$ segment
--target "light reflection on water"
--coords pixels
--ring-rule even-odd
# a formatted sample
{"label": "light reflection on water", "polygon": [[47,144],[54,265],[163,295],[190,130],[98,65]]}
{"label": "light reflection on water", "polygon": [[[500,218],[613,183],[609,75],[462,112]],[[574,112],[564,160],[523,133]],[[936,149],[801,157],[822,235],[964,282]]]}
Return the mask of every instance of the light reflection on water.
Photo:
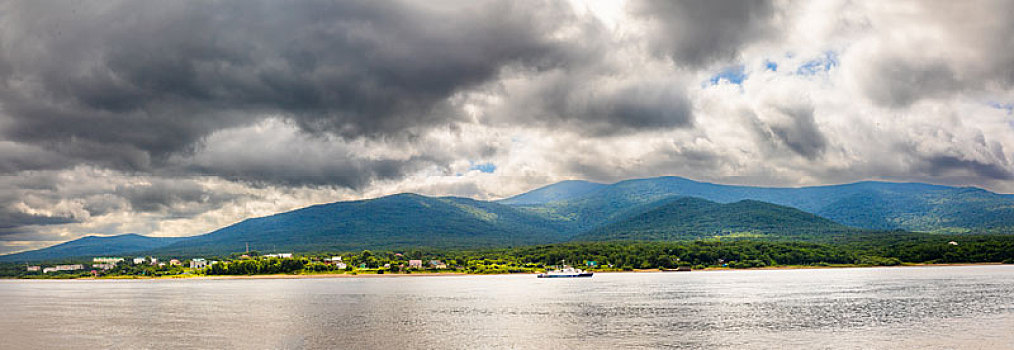
{"label": "light reflection on water", "polygon": [[1014,266],[947,267],[598,274],[590,279],[538,279],[531,275],[255,280],[0,281],[0,348],[361,348],[436,349],[517,348],[521,349],[620,348],[886,348],[1014,348]]}

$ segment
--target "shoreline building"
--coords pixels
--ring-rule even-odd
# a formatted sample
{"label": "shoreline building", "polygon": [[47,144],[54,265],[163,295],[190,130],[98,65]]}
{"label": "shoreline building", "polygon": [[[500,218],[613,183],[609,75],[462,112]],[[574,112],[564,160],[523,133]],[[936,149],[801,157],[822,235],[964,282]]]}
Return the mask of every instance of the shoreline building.
{"label": "shoreline building", "polygon": [[43,273],[55,272],[64,271],[70,271],[83,270],[85,267],[81,264],[72,264],[68,265],[58,265],[54,267],[48,267],[43,269]]}
{"label": "shoreline building", "polygon": [[341,256],[334,256],[330,258],[326,258],[322,261],[327,265],[330,265],[335,266],[336,269],[340,269],[342,270],[347,268],[347,264],[344,263]]}
{"label": "shoreline building", "polygon": [[110,264],[115,265],[125,260],[123,259],[125,258],[111,257],[95,257],[92,259],[94,264]]}
{"label": "shoreline building", "polygon": [[100,263],[96,264],[92,264],[92,267],[98,269],[104,270],[108,270],[112,269],[116,266],[115,264],[105,263]]}
{"label": "shoreline building", "polygon": [[191,260],[190,259],[190,264],[189,264],[191,269],[201,269],[205,268],[209,266],[209,262],[205,259],[201,258],[196,258]]}

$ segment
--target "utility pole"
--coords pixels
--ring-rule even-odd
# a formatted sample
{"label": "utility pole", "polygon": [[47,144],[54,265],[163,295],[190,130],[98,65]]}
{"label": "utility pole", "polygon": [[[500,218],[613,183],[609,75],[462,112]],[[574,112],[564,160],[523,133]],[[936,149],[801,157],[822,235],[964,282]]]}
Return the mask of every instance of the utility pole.
{"label": "utility pole", "polygon": [[246,244],[246,248],[245,253],[249,253],[249,242],[245,242]]}

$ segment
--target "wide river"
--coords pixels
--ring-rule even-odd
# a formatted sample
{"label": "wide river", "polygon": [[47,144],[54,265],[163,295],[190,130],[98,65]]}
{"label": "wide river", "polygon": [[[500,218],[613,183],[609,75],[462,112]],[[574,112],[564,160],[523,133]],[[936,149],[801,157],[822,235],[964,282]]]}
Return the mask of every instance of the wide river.
{"label": "wide river", "polygon": [[602,273],[588,279],[537,279],[534,275],[225,280],[0,280],[0,349],[65,348],[168,349],[203,348],[302,349],[483,349],[488,348],[555,349],[672,348],[799,349],[1014,349],[1014,266],[993,266],[724,271],[664,273]]}

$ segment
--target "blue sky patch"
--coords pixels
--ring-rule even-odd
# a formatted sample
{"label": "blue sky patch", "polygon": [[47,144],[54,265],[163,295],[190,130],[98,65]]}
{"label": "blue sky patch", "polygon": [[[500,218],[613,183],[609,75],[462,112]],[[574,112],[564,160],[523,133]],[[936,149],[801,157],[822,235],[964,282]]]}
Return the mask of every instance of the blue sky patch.
{"label": "blue sky patch", "polygon": [[492,163],[473,163],[469,168],[469,170],[479,170],[480,172],[487,173],[493,173],[496,169],[497,167]]}
{"label": "blue sky patch", "polygon": [[726,81],[733,84],[741,85],[743,81],[747,76],[745,73],[745,69],[743,65],[734,66],[725,68],[710,78],[709,81],[711,85],[717,85],[722,81]]}
{"label": "blue sky patch", "polygon": [[823,72],[827,72],[832,68],[838,66],[839,62],[837,53],[832,51],[826,51],[824,56],[816,59],[805,62],[798,68],[796,73],[800,75],[814,75]]}
{"label": "blue sky patch", "polygon": [[766,60],[764,64],[766,70],[767,69],[768,70],[777,72],[778,64],[775,62]]}

